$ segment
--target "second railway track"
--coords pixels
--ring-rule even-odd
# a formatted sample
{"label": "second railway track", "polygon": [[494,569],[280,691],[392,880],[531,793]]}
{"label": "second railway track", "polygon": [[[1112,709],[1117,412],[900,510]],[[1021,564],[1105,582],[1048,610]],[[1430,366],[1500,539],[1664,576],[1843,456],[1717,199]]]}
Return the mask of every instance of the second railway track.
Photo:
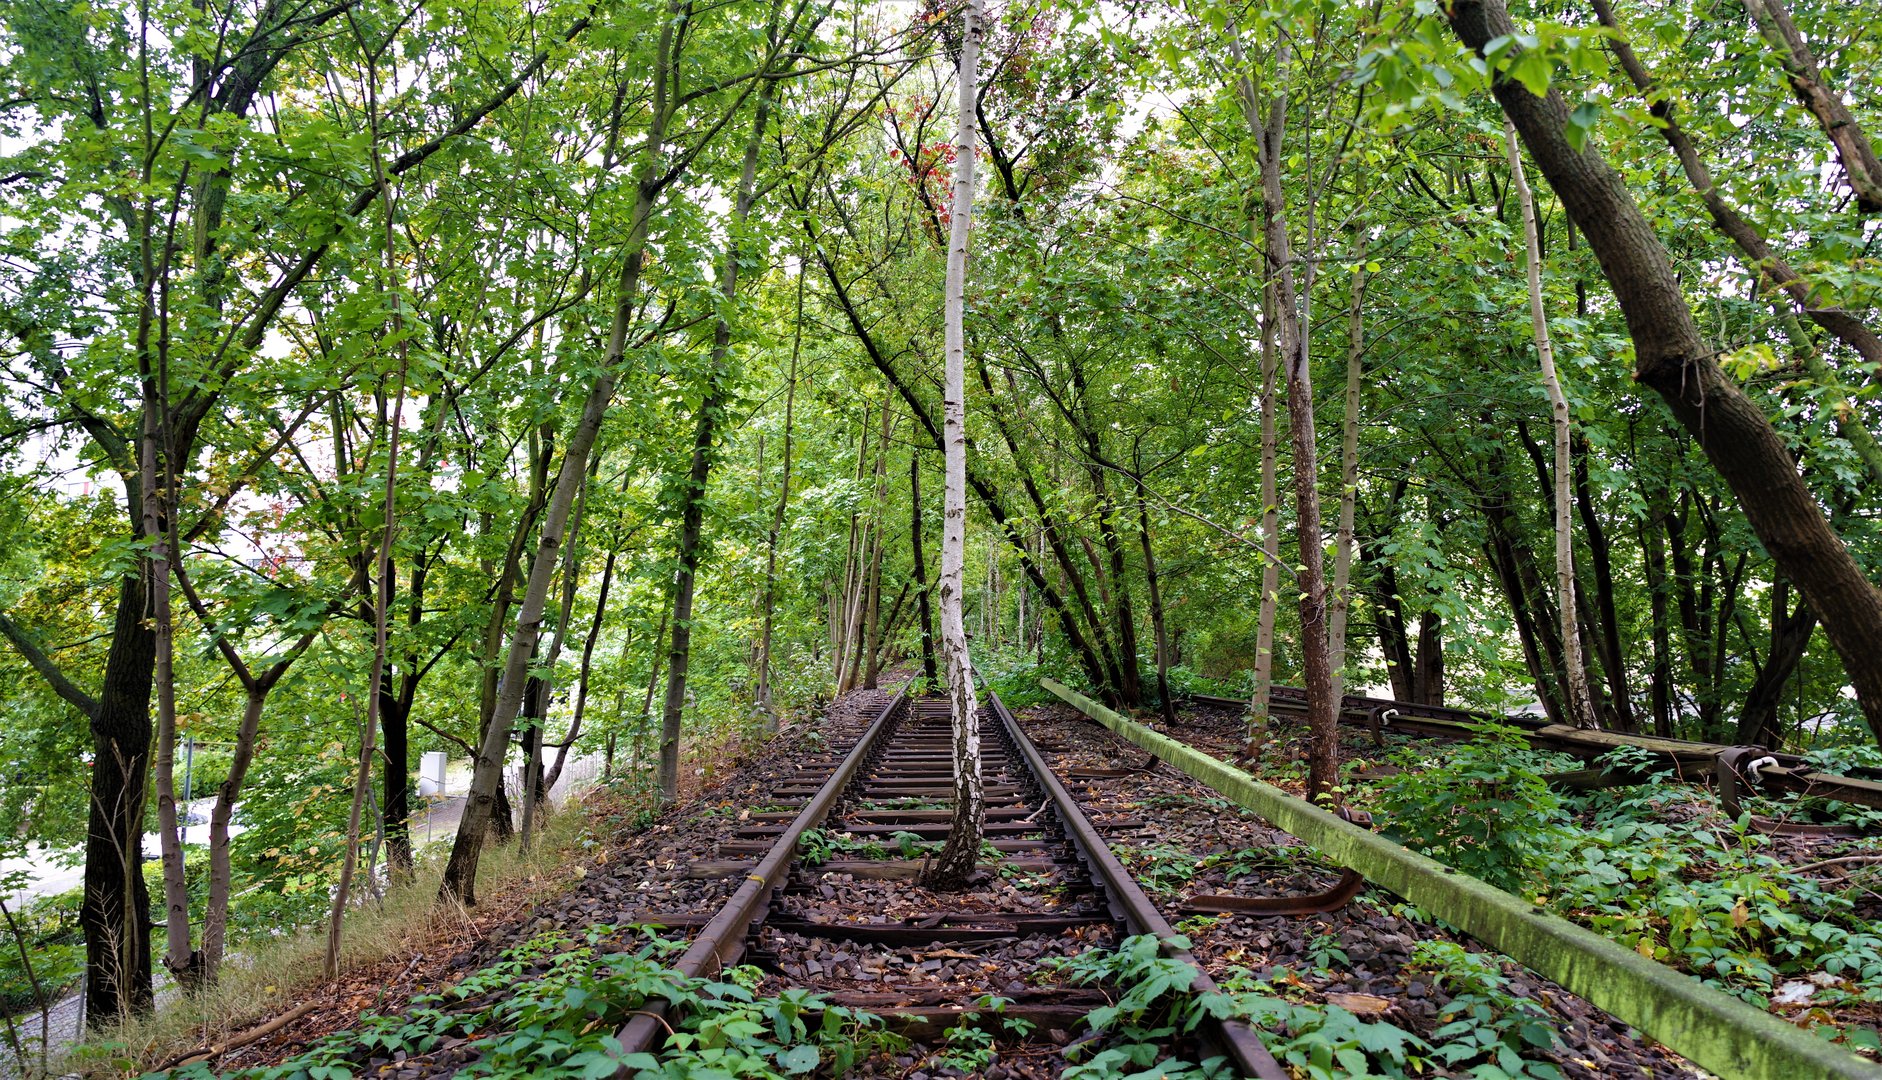
{"label": "second railway track", "polygon": [[[998,696],[988,693],[981,712],[987,814],[980,888],[957,894],[932,893],[916,883],[927,853],[945,837],[952,815],[952,771],[947,700],[896,694],[846,756],[826,775],[811,774],[773,790],[779,798],[804,798],[796,810],[750,810],[735,837],[720,844],[721,870],[745,874],[731,898],[710,917],[639,912],[634,920],[701,927],[675,968],[687,976],[708,976],[733,963],[755,964],[767,973],[767,991],[801,986],[834,1004],[870,1011],[927,1042],[976,1011],[985,997],[1004,998],[999,1017],[1030,1022],[1040,1035],[1078,1036],[1086,1013],[1109,1000],[1097,989],[1065,984],[1046,961],[1114,945],[1125,936],[1149,934],[1165,941],[1165,955],[1197,967],[1193,990],[1208,991],[1214,984],[1193,958],[1168,942],[1175,933],[1116,857]],[[1245,1023],[1208,1021],[1197,1031],[1191,1053],[1224,1055],[1240,1075],[1277,1080],[1287,1075]],[[628,1054],[657,1047],[667,1031],[656,1009],[632,1017],[618,1035]]]}

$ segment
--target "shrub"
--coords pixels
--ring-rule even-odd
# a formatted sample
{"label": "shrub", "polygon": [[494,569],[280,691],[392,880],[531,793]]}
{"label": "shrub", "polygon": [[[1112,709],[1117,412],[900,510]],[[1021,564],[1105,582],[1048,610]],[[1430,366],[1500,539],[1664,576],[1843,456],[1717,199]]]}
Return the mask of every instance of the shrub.
{"label": "shrub", "polygon": [[1510,891],[1524,893],[1543,880],[1549,859],[1557,849],[1566,818],[1561,798],[1550,789],[1542,774],[1548,759],[1530,749],[1518,728],[1496,723],[1473,724],[1474,737],[1469,742],[1445,747],[1442,758],[1427,757],[1428,752],[1406,751],[1395,758],[1406,770],[1379,784],[1379,806],[1389,835],[1464,872]]}

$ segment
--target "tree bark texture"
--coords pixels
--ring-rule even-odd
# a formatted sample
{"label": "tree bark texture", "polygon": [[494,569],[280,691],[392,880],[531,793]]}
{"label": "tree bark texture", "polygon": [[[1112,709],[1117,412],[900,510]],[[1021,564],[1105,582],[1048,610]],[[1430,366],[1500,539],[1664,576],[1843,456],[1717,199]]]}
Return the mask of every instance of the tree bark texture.
{"label": "tree bark texture", "polygon": [[920,465],[919,454],[911,450],[909,483],[911,511],[910,532],[912,570],[919,611],[919,629],[923,678],[931,688],[937,684],[937,672],[932,604],[927,580],[926,561],[922,527],[923,517],[920,490]]}
{"label": "tree bark texture", "polygon": [[[1286,93],[1277,93],[1270,104],[1260,143],[1267,274],[1278,283],[1276,311],[1280,361],[1286,377],[1300,562],[1299,597],[1304,688],[1307,696],[1309,797],[1317,801],[1333,798],[1338,785],[1337,716],[1339,703],[1335,696],[1327,633],[1327,584],[1324,571],[1308,328],[1301,317],[1301,298],[1297,292],[1282,173],[1288,102]],[[1278,48],[1276,64],[1284,71],[1290,64],[1290,48],[1285,42]]]}
{"label": "tree bark texture", "polygon": [[1355,549],[1355,519],[1358,478],[1358,445],[1365,345],[1363,308],[1367,278],[1366,259],[1367,237],[1363,226],[1357,231],[1352,258],[1357,264],[1351,275],[1348,317],[1348,344],[1342,432],[1341,466],[1333,580],[1329,598],[1328,625],[1329,657],[1334,701],[1341,700],[1345,687],[1346,632],[1351,602],[1349,580]]}

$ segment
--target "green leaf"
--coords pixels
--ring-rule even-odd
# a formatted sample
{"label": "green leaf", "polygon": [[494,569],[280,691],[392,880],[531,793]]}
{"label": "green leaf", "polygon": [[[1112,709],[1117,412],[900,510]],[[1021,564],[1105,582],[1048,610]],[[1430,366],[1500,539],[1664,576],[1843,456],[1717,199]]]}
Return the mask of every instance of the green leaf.
{"label": "green leaf", "polygon": [[809,1044],[799,1044],[788,1049],[778,1055],[777,1060],[780,1067],[793,1074],[801,1074],[810,1072],[816,1069],[820,1062],[821,1056],[817,1047]]}
{"label": "green leaf", "polygon": [[1520,82],[1529,93],[1538,98],[1547,95],[1553,67],[1546,55],[1534,48],[1521,53],[1512,64],[1508,73],[1513,78]]}

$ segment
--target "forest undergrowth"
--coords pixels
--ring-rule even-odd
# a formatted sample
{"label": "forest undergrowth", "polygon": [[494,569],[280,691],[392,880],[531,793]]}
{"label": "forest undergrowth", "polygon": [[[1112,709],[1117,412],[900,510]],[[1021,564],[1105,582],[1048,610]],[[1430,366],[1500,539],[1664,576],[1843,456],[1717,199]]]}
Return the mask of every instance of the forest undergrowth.
{"label": "forest undergrowth", "polygon": [[558,869],[573,853],[594,842],[591,832],[611,800],[605,797],[575,802],[549,819],[528,854],[513,844],[498,848],[484,870],[488,900],[477,910],[438,906],[434,900],[444,854],[439,850],[420,860],[413,880],[386,888],[379,899],[368,899],[347,914],[339,981],[325,978],[325,927],[308,927],[271,939],[248,939],[216,986],[191,994],[178,994],[170,1007],[104,1029],[69,1051],[56,1073],[113,1078],[173,1063],[204,1048],[221,1045],[258,1024],[309,1004],[314,1014],[386,1003],[388,989],[436,964],[518,910],[528,910],[535,898],[558,889]]}
{"label": "forest undergrowth", "polygon": [[[217,986],[189,994],[174,994],[174,1002],[157,1012],[101,1030],[54,1062],[50,1074],[114,1078],[182,1065],[208,1048],[225,1046],[258,1026],[293,1012],[295,1026],[317,1031],[351,1027],[355,1017],[373,1018],[425,1007],[425,994],[412,999],[413,988],[457,979],[456,964],[480,942],[533,911],[582,875],[580,862],[651,826],[661,815],[644,777],[619,773],[547,815],[527,851],[514,842],[493,847],[480,872],[481,903],[475,908],[436,904],[436,894],[449,846],[445,840],[421,851],[414,876],[356,904],[347,914],[338,981],[325,977],[325,927],[308,925],[274,936],[257,935],[244,939]],[[709,789],[765,742],[747,735],[691,749],[685,787],[695,795]],[[311,1050],[302,1070],[277,1075],[351,1076],[356,1074]],[[552,937],[544,937],[533,957],[554,953]],[[689,800],[673,811],[682,815],[695,809]]]}
{"label": "forest undergrowth", "polygon": [[[1882,1044],[1882,862],[1874,837],[1770,836],[1753,829],[1750,816],[1875,828],[1877,812],[1827,800],[1747,801],[1738,817],[1727,814],[1710,788],[1682,781],[1638,751],[1619,749],[1595,764],[1641,777],[1640,784],[1576,793],[1552,789],[1547,777],[1587,766],[1573,757],[1531,749],[1514,727],[1483,723],[1472,740],[1460,743],[1394,737],[1383,750],[1351,731],[1345,758],[1348,804],[1371,810],[1383,834],[1808,1029],[1873,1058]],[[1291,722],[1275,724],[1275,744],[1257,770],[1262,779],[1299,792],[1305,785],[1304,767],[1287,748],[1299,733]],[[1878,753],[1869,746],[1813,750],[1813,764],[1838,773],[1876,766]],[[1185,712],[1177,736],[1207,744],[1240,722],[1198,708]],[[1216,865],[1237,866],[1235,851],[1186,860],[1164,858],[1163,874],[1178,882]],[[1392,909],[1428,923],[1423,912],[1387,897]],[[1244,860],[1250,873],[1262,861],[1251,851]]]}

